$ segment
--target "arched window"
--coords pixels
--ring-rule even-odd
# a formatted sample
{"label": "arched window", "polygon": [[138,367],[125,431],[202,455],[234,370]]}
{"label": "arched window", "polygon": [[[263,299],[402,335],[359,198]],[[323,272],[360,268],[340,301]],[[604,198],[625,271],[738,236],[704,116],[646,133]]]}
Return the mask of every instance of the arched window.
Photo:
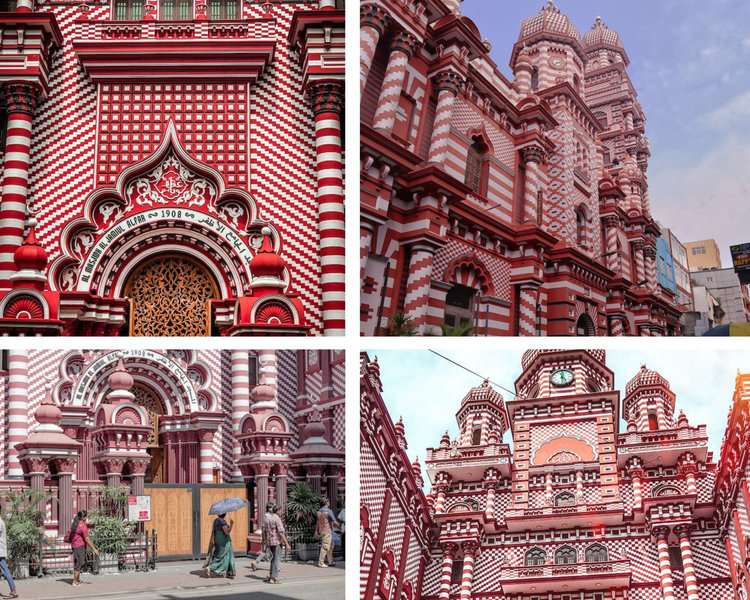
{"label": "arched window", "polygon": [[533,67],[531,75],[531,87],[532,91],[537,91],[539,88],[539,71],[538,67]]}
{"label": "arched window", "polygon": [[561,507],[574,506],[576,502],[574,494],[570,492],[562,492],[555,497],[554,502],[555,507]]}
{"label": "arched window", "polygon": [[604,562],[608,561],[608,554],[607,550],[603,545],[599,544],[593,544],[587,548],[585,554],[586,562]]}
{"label": "arched window", "polygon": [[193,7],[193,2],[190,0],[161,0],[160,5],[160,11],[159,16],[160,20],[165,20],[169,21],[178,20],[191,20],[193,17],[192,13]]}
{"label": "arched window", "polygon": [[580,79],[578,75],[576,74],[574,74],[573,79],[574,89],[575,87],[576,91],[580,91]]}
{"label": "arched window", "polygon": [[586,211],[583,206],[579,206],[575,211],[576,219],[576,240],[579,246],[585,246],[587,239],[587,223],[588,221]]}
{"label": "arched window", "polygon": [[595,336],[595,327],[594,323],[592,319],[589,315],[584,313],[579,318],[576,325],[576,336]]}
{"label": "arched window", "polygon": [[115,0],[114,7],[114,20],[141,20],[144,15],[144,0]]}
{"label": "arched window", "polygon": [[481,426],[475,426],[472,431],[472,445],[477,446],[481,444],[481,432],[482,434]]}
{"label": "arched window", "polygon": [[569,546],[565,546],[558,549],[555,553],[555,564],[561,565],[564,564],[575,564],[577,561],[577,555],[575,549]]}
{"label": "arched window", "polygon": [[601,387],[598,382],[596,382],[593,378],[589,378],[586,382],[587,387],[588,391],[593,393],[601,391]]}
{"label": "arched window", "polygon": [[533,548],[527,552],[525,556],[525,566],[540,566],[545,564],[546,560],[546,554],[542,549],[538,548]]}
{"label": "arched window", "polygon": [[468,327],[473,325],[475,320],[476,302],[476,295],[477,291],[473,288],[458,284],[456,284],[447,293],[445,302],[444,323],[450,327]]}
{"label": "arched window", "polygon": [[657,415],[654,413],[648,413],[648,421],[649,429],[650,431],[654,431],[658,430],[658,424]]}
{"label": "arched window", "polygon": [[489,174],[489,163],[487,154],[488,149],[485,143],[480,139],[475,139],[468,150],[465,177],[465,184],[477,194],[482,195],[486,195],[487,189],[487,181]]}

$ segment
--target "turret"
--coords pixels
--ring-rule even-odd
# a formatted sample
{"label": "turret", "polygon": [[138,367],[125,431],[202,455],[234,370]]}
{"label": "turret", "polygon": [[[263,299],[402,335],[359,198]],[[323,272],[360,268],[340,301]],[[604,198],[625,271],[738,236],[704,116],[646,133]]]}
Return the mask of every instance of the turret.
{"label": "turret", "polygon": [[601,17],[597,17],[590,30],[585,33],[582,39],[582,46],[586,56],[586,70],[593,70],[611,64],[622,62],[627,67],[630,62],[618,33],[608,27]]}
{"label": "turret", "polygon": [[503,398],[490,384],[486,379],[480,386],[471,389],[462,400],[461,407],[456,415],[459,426],[459,447],[487,445],[492,434],[499,442],[509,427],[508,417]]}
{"label": "turret", "polygon": [[664,430],[673,428],[673,413],[675,405],[675,394],[671,391],[668,381],[657,372],[649,369],[643,364],[640,370],[626,385],[625,396],[623,403],[623,415],[625,419],[636,421],[636,431]]}
{"label": "turret", "polygon": [[523,21],[518,40],[513,48],[510,64],[516,78],[516,83],[520,93],[526,95],[533,94],[538,90],[553,86],[566,81],[579,91],[583,80],[584,54],[580,41],[579,33],[568,17],[557,8],[552,0],[548,0],[539,13]]}

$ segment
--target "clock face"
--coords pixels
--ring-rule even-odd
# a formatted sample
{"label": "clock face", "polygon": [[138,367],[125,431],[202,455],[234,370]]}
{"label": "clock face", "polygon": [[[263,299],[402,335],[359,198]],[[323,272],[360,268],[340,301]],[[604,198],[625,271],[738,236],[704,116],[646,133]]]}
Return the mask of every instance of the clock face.
{"label": "clock face", "polygon": [[549,62],[550,66],[556,69],[560,69],[563,68],[564,64],[564,60],[562,58],[558,57],[554,57],[549,60]]}
{"label": "clock face", "polygon": [[569,370],[565,369],[561,369],[552,373],[550,380],[553,385],[558,386],[565,386],[569,385],[573,382],[574,376],[573,372]]}

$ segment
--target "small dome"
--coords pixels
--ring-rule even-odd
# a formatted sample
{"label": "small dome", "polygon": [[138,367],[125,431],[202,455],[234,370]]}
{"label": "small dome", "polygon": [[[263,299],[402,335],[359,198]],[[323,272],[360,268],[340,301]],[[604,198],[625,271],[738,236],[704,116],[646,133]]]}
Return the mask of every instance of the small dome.
{"label": "small dome", "polygon": [[485,380],[482,384],[469,390],[469,391],[463,399],[461,404],[462,406],[471,401],[490,402],[502,406],[504,401],[503,396],[491,386],[488,380]]}
{"label": "small dome", "polygon": [[14,261],[19,271],[24,270],[43,271],[47,265],[48,261],[48,256],[45,250],[36,242],[35,227],[32,225],[27,236],[22,245],[17,248],[14,254]]}
{"label": "small dome", "polygon": [[670,390],[669,382],[657,372],[648,369],[646,365],[642,365],[638,373],[627,383],[625,391],[627,396],[634,392],[637,388],[646,387],[662,386]]}
{"label": "small dome", "polygon": [[315,409],[308,415],[308,421],[303,428],[301,437],[303,444],[307,444],[311,442],[324,443],[326,444],[324,437],[326,429],[321,420],[319,412]]}
{"label": "small dome", "polygon": [[35,412],[35,420],[41,425],[52,425],[56,426],[59,425],[62,415],[62,411],[48,395],[47,397],[38,407]]}
{"label": "small dome", "polygon": [[273,401],[276,395],[275,390],[271,385],[261,384],[254,387],[252,391],[252,397],[255,402],[262,402]]}
{"label": "small dome", "polygon": [[271,239],[271,230],[267,227],[263,227],[262,231],[263,239],[260,248],[255,256],[250,260],[250,269],[253,277],[265,277],[282,278],[285,265],[283,261],[274,250]]}
{"label": "small dome", "polygon": [[133,387],[134,382],[133,378],[126,370],[123,360],[119,359],[114,372],[108,378],[109,387],[113,390],[128,390]]}
{"label": "small dome", "polygon": [[620,51],[624,50],[619,34],[607,26],[600,17],[597,17],[594,24],[591,29],[584,34],[582,41],[582,45],[586,51],[592,50],[598,48],[611,48]]}
{"label": "small dome", "polygon": [[548,0],[547,4],[543,6],[539,13],[522,21],[521,29],[518,41],[521,42],[531,38],[544,37],[546,34],[555,38],[562,36],[566,37],[575,42],[579,42],[580,38],[579,33],[568,17],[557,8],[552,0]]}

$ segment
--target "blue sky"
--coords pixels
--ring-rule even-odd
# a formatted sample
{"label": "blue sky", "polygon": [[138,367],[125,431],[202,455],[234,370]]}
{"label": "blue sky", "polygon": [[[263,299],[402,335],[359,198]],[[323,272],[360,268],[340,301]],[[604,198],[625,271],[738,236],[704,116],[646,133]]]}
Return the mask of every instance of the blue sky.
{"label": "blue sky", "polygon": [[[377,350],[368,352],[371,359],[377,355],[380,366],[384,400],[394,421],[403,416],[409,446],[407,452],[412,461],[417,455],[424,469],[425,448],[438,446],[442,433],[447,429],[453,439],[458,431],[455,418],[461,399],[470,388],[480,384],[482,380],[426,350],[416,351]],[[643,364],[659,372],[668,380],[677,397],[676,408],[684,410],[691,424],[707,424],[710,446],[717,461],[734,389],[735,378],[738,368],[745,372],[750,371],[750,351],[675,351],[662,348],[648,351],[607,350],[607,366],[615,372],[615,389],[621,390],[621,400],[625,385]],[[499,385],[514,391],[514,382],[521,372],[520,363],[522,352],[501,350],[453,351],[439,350],[440,354],[449,357],[479,373]],[[512,399],[512,394],[499,390],[506,401]],[[504,441],[510,444],[512,436],[507,432]]]}
{"label": "blue sky", "polygon": [[[618,31],[631,60],[630,73],[647,116],[647,134],[651,142],[652,156],[649,169],[652,212],[657,220],[672,228],[683,242],[707,238],[717,238],[725,266],[730,266],[729,245],[750,241],[750,144],[750,3],[746,0],[557,0],[556,4],[570,18],[582,34],[591,27],[596,16],[601,16],[610,28]],[[544,0],[464,0],[461,11],[477,23],[483,36],[491,42],[493,59],[507,75],[511,75],[508,63],[512,47],[518,36],[521,20],[539,11]]]}

